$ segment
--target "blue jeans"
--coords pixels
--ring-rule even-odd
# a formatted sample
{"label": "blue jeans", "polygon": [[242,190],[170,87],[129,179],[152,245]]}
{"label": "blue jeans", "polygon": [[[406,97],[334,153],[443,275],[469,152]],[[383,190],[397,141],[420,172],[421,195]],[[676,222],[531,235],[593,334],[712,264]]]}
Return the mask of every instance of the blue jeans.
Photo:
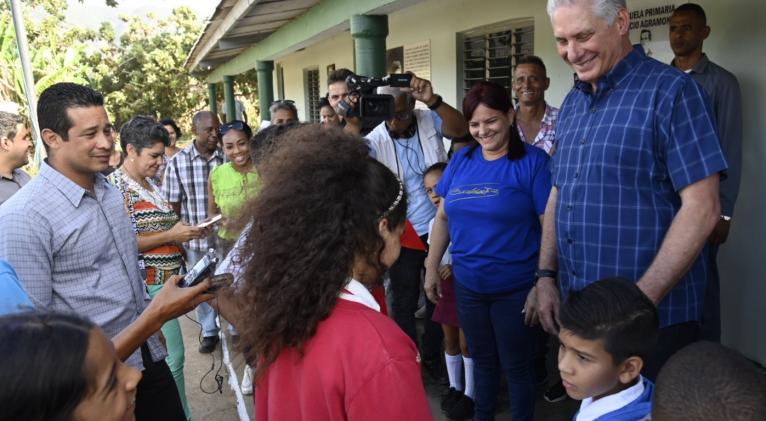
{"label": "blue jeans", "polygon": [[524,324],[522,310],[531,286],[506,292],[489,294],[477,293],[462,286],[456,281],[455,286],[458,316],[465,335],[470,353],[474,361],[475,403],[475,420],[493,420],[499,387],[500,369],[507,377],[511,406],[512,420],[517,421],[533,421],[535,398],[535,376],[533,366],[534,355],[538,339],[538,332]]}

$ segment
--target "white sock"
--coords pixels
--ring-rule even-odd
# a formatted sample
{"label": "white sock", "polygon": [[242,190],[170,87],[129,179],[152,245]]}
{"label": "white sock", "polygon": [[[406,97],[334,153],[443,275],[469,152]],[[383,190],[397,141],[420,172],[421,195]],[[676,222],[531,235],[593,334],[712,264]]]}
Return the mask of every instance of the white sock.
{"label": "white sock", "polygon": [[462,384],[461,373],[462,365],[462,358],[461,354],[454,355],[450,355],[445,352],[445,360],[450,386],[460,391],[463,389]]}
{"label": "white sock", "polygon": [[463,356],[462,358],[465,371],[465,387],[464,394],[473,400],[474,397],[474,382],[473,373],[474,363],[472,358]]}

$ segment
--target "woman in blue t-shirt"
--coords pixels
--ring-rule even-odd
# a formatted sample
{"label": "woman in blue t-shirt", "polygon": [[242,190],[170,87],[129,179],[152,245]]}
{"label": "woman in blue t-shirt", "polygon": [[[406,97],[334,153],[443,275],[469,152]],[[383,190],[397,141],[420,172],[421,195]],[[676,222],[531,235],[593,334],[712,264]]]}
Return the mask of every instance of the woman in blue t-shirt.
{"label": "woman in blue t-shirt", "polygon": [[438,301],[438,265],[450,240],[459,321],[463,327],[475,365],[475,420],[493,419],[499,383],[499,369],[503,370],[509,383],[512,417],[516,421],[532,420],[535,400],[535,381],[532,363],[537,335],[536,330],[525,325],[522,311],[527,296],[533,285],[541,238],[542,217],[551,187],[547,153],[521,141],[516,128],[512,104],[505,89],[493,83],[481,82],[468,92],[463,102],[463,114],[469,122],[469,131],[479,144],[461,150],[452,158],[436,190],[442,198],[434,223],[429,254],[426,263],[426,292],[432,301]]}

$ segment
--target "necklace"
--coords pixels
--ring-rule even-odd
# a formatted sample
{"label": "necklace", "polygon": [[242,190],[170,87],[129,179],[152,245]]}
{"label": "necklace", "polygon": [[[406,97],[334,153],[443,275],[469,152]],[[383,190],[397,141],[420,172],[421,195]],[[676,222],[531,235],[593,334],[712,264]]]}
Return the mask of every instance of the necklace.
{"label": "necklace", "polygon": [[158,189],[150,179],[146,178],[143,180],[151,187],[148,189],[128,175],[126,171],[120,171],[120,176],[129,188],[138,194],[139,198],[144,201],[151,203],[160,210],[167,213],[171,208],[165,199],[159,194]]}

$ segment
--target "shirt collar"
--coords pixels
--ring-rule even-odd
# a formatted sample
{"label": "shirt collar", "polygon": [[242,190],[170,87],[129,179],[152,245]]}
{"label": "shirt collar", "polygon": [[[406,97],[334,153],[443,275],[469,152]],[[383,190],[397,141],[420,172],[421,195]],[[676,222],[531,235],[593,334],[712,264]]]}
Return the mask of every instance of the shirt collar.
{"label": "shirt collar", "polygon": [[367,288],[360,282],[352,278],[346,286],[344,290],[339,294],[339,298],[345,300],[359,303],[378,312],[380,311],[380,306]]}
{"label": "shirt collar", "polygon": [[0,174],[0,179],[3,179],[13,181],[17,180],[20,175],[21,171],[20,169],[16,168],[11,171],[11,178],[3,176],[5,175]]}
{"label": "shirt collar", "polygon": [[[41,163],[39,175],[43,177],[66,197],[71,202],[74,207],[79,207],[82,200],[83,196],[90,193],[86,190],[58,171],[48,164],[47,159]],[[102,174],[96,173],[94,176],[94,189],[97,200],[103,199],[105,193],[108,188],[108,182]]]}
{"label": "shirt collar", "polygon": [[[643,48],[640,44],[633,45],[633,50],[624,58],[617,63],[610,71],[598,79],[597,84],[597,93],[605,92],[616,86],[632,72],[635,67],[647,58]],[[588,94],[592,94],[592,87],[589,82],[579,81],[576,84],[576,88]]]}
{"label": "shirt collar", "polygon": [[576,417],[575,421],[590,421],[595,420],[604,415],[624,407],[637,399],[643,394],[645,386],[643,376],[640,376],[636,384],[618,393],[603,397],[595,401],[591,398],[587,398],[582,401],[579,412]]}
{"label": "shirt collar", "polygon": [[[707,73],[710,63],[710,62],[705,53],[702,53],[700,60],[690,69],[691,73],[695,73],[702,74]],[[676,68],[675,62],[675,58],[671,62],[671,66]],[[689,71],[685,72],[689,73]]]}
{"label": "shirt collar", "polygon": [[[192,140],[192,142],[188,148],[188,152],[192,161],[198,157],[205,159],[203,155],[201,155],[196,147],[195,143]],[[207,161],[214,160],[212,159],[217,159],[219,156],[219,152],[218,147]]]}

